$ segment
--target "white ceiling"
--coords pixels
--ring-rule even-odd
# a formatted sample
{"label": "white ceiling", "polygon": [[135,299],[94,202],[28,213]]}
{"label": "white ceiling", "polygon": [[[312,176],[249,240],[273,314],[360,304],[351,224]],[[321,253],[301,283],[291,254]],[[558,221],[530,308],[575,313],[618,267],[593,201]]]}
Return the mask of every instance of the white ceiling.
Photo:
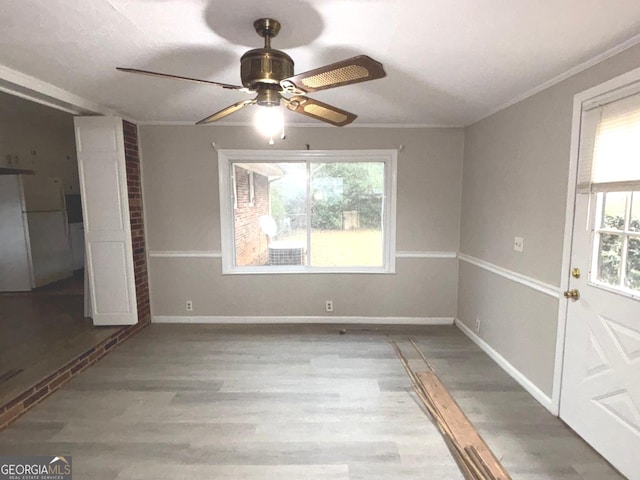
{"label": "white ceiling", "polygon": [[[640,0],[306,0],[81,0],[25,0],[0,2],[0,64],[53,85],[138,121],[193,122],[248,96],[242,93],[208,86],[116,72],[115,66],[140,68],[239,85],[239,57],[248,49],[263,46],[252,27],[253,20],[266,16],[281,20],[282,30],[271,46],[285,51],[294,58],[297,73],[359,54],[366,54],[383,63],[388,76],[382,80],[315,93],[313,97],[358,114],[358,124],[467,125],[487,115],[516,98],[615,47],[640,43]],[[250,122],[250,108],[226,118],[225,123]],[[310,123],[311,119],[288,112],[287,122]]]}

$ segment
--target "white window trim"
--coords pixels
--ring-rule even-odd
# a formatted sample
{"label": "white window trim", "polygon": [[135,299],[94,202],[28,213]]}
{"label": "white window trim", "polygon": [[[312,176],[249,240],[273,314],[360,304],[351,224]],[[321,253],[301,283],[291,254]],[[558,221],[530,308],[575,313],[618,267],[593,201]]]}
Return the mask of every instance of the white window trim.
{"label": "white window trim", "polygon": [[255,182],[254,173],[253,171],[249,171],[248,184],[249,182],[249,201],[248,206],[252,207],[255,206]]}
{"label": "white window trim", "polygon": [[[397,172],[397,150],[252,150],[220,149],[218,153],[218,167],[220,198],[220,221],[222,256],[222,274],[266,274],[301,273],[351,273],[355,274],[372,273],[395,273]],[[382,267],[331,267],[297,266],[235,266],[235,244],[233,224],[234,196],[234,185],[231,169],[232,163],[283,162],[306,162],[315,159],[322,161],[344,161],[348,162],[363,161],[385,162],[385,192],[383,206],[383,242],[384,246]]]}
{"label": "white window trim", "polygon": [[[604,196],[607,192],[594,193],[596,205],[595,217],[589,221],[592,222],[591,255],[591,267],[588,282],[590,286],[627,297],[636,300],[640,299],[640,293],[636,290],[630,289],[624,286],[624,280],[627,269],[627,265],[628,243],[630,238],[634,238],[640,236],[640,232],[631,231],[627,229],[631,220],[631,201],[630,194],[625,209],[625,228],[622,230],[607,229],[601,226],[601,221],[604,208]],[[600,240],[599,237],[603,234],[612,234],[622,236],[623,240],[620,270],[620,283],[617,285],[608,284],[598,280],[599,244]],[[632,192],[623,192],[629,194]]]}
{"label": "white window trim", "polygon": [[237,185],[236,174],[234,170],[232,173],[231,171],[232,187],[233,206],[235,210],[236,209],[238,208],[237,193]]}

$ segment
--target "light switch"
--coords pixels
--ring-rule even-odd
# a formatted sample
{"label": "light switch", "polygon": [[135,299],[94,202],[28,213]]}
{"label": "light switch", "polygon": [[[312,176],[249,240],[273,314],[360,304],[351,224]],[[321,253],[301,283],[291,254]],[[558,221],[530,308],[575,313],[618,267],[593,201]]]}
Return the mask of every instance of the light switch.
{"label": "light switch", "polygon": [[523,237],[519,237],[517,236],[515,237],[514,238],[514,251],[521,253],[523,253],[524,249],[524,242]]}

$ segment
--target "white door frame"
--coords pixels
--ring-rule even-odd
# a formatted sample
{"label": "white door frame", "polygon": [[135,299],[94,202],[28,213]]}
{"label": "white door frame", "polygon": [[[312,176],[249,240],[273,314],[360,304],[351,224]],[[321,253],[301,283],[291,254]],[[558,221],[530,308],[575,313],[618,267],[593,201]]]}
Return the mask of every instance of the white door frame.
{"label": "white door frame", "polygon": [[[636,82],[640,80],[640,67],[574,95],[569,170],[567,192],[567,198],[565,222],[560,290],[564,291],[568,290],[570,278],[571,259],[573,235],[573,228],[575,209],[575,201],[579,153],[580,127],[582,112],[582,106],[584,102],[598,96]],[[559,415],[560,399],[564,358],[564,349],[566,338],[566,329],[568,302],[561,296],[559,302],[553,384],[550,410],[555,416]]]}

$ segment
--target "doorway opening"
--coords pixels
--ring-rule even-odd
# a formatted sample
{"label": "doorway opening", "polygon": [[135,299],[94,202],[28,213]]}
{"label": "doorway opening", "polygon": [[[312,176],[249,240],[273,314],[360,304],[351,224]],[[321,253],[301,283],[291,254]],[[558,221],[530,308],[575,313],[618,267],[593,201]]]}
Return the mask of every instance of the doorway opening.
{"label": "doorway opening", "polygon": [[82,213],[73,122],[73,115],[0,92],[0,407],[90,348],[119,331],[121,327],[94,327],[85,304],[84,246]]}

